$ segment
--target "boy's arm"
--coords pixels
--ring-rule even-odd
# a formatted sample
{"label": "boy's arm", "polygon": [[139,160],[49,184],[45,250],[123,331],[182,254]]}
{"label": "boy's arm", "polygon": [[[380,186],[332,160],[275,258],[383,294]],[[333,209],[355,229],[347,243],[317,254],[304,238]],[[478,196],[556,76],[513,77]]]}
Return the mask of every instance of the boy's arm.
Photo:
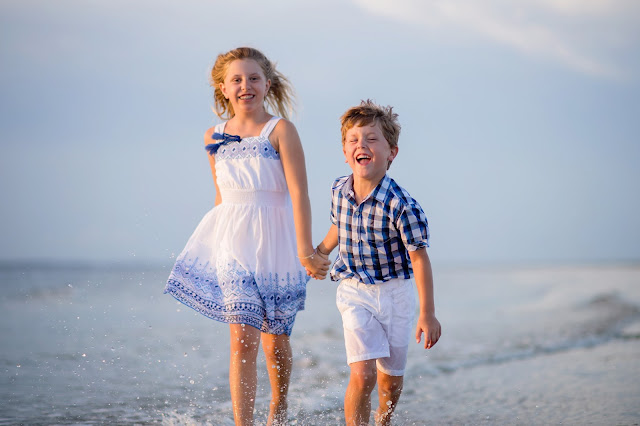
{"label": "boy's arm", "polygon": [[[315,252],[317,255],[317,262],[323,262],[323,265],[330,265],[329,256],[330,252],[338,245],[337,228],[336,224],[331,226],[324,240],[316,247]],[[324,279],[328,270],[328,266],[314,273],[307,267],[307,274],[318,280]]]}
{"label": "boy's arm", "polygon": [[425,247],[414,251],[409,251],[409,255],[412,265],[419,298],[420,311],[416,329],[416,342],[420,343],[422,334],[424,331],[425,339],[425,349],[429,349],[435,345],[441,336],[441,326],[435,315],[435,309],[432,271],[430,261]]}
{"label": "boy's arm", "polygon": [[317,246],[316,251],[321,255],[327,258],[333,250],[338,244],[338,232],[336,224],[332,224],[327,234],[322,242]]}

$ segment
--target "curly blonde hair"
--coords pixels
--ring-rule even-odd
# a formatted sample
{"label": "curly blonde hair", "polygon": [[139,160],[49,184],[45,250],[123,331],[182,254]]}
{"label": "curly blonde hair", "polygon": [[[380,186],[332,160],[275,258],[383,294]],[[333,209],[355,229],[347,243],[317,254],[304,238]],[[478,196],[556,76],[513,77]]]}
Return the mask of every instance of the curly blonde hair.
{"label": "curly blonde hair", "polygon": [[279,116],[288,119],[289,113],[293,111],[294,99],[294,94],[293,89],[288,79],[275,68],[275,64],[270,61],[263,53],[256,49],[248,47],[239,47],[223,54],[219,54],[211,71],[211,85],[214,89],[214,112],[222,119],[229,119],[233,117],[235,113],[231,104],[224,96],[219,87],[220,83],[223,83],[230,63],[236,60],[245,59],[251,59],[256,61],[260,66],[267,80],[271,81],[270,87],[265,96],[265,101],[268,107]]}
{"label": "curly blonde hair", "polygon": [[384,107],[376,104],[372,101],[368,99],[361,101],[360,105],[351,108],[345,112],[341,118],[341,122],[342,144],[344,145],[347,131],[355,126],[367,126],[373,123],[379,123],[384,137],[392,148],[397,148],[401,127],[398,121],[398,114],[393,112],[393,108],[389,106]]}

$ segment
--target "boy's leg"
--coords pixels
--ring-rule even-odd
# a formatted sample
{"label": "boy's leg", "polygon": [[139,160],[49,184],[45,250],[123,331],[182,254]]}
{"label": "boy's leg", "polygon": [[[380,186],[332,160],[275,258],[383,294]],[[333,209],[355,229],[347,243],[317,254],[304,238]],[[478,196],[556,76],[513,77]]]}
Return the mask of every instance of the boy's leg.
{"label": "boy's leg", "polygon": [[289,337],[287,334],[277,335],[262,333],[262,344],[266,359],[267,368],[271,386],[271,399],[269,415],[267,425],[282,425],[286,424],[287,418],[287,397],[292,365],[292,354]]}
{"label": "boy's leg", "polygon": [[257,376],[256,359],[259,346],[260,336],[260,330],[248,325],[242,324],[230,324],[230,359],[229,378],[233,411],[236,425],[252,425],[257,383]]}
{"label": "boy's leg", "polygon": [[368,425],[371,408],[371,393],[376,383],[376,360],[366,360],[349,364],[351,371],[349,381],[345,396],[344,407],[346,424],[349,426],[357,426]]}
{"label": "boy's leg", "polygon": [[391,418],[399,399],[403,385],[403,376],[391,376],[379,370],[377,372],[377,378],[379,402],[379,406],[375,414],[375,422],[376,426],[385,426],[391,424]]}

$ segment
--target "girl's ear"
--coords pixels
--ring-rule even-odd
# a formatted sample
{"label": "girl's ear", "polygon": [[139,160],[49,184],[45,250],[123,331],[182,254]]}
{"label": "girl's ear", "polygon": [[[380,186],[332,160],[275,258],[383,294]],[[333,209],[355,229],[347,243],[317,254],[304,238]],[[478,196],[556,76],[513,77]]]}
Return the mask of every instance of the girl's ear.
{"label": "girl's ear", "polygon": [[266,98],[266,94],[267,95],[271,85],[271,80],[268,79],[266,83],[265,96]]}
{"label": "girl's ear", "polygon": [[227,99],[228,101],[229,97],[226,92],[226,87],[225,89],[224,83],[219,83],[219,88],[226,100]]}

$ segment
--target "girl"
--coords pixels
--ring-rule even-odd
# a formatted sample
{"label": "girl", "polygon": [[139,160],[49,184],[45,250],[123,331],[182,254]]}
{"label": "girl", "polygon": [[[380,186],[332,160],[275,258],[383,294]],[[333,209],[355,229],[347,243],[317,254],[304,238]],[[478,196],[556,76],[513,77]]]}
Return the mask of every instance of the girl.
{"label": "girl", "polygon": [[234,418],[237,425],[252,424],[257,377],[256,360],[260,339],[266,357],[271,389],[271,399],[268,424],[283,424],[287,418],[287,396],[292,360],[289,338],[297,311],[303,309],[308,278],[305,272],[314,277],[324,278],[330,263],[316,255],[311,240],[311,217],[303,150],[295,127],[290,121],[272,115],[266,110],[265,103],[285,119],[292,104],[292,90],[287,80],[262,53],[255,49],[242,47],[218,56],[211,72],[217,116],[230,119],[208,130],[204,137],[210,160],[216,192],[215,207],[205,215],[179,256],[169,278],[165,291],[207,317],[229,324],[231,337],[230,386]]}

